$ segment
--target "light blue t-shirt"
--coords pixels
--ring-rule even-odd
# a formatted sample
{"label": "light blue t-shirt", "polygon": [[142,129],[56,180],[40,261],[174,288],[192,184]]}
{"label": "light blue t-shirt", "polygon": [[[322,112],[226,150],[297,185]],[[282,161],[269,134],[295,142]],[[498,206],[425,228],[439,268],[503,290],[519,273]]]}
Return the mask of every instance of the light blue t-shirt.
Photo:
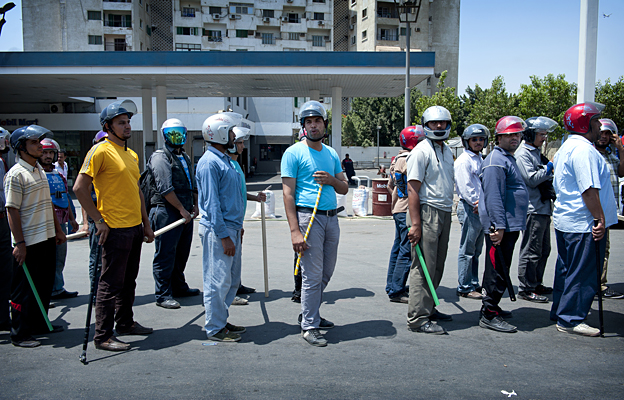
{"label": "light blue t-shirt", "polygon": [[600,201],[605,217],[606,228],[617,223],[617,212],[614,194],[610,179],[610,172],[604,159],[585,137],[576,134],[570,136],[563,144],[554,157],[554,177],[553,184],[557,197],[554,204],[553,221],[555,229],[568,233],[590,233],[593,225],[593,217],[582,199],[582,193],[591,188],[598,189]]}
{"label": "light blue t-shirt", "polygon": [[[323,145],[321,152],[311,148],[304,142],[299,142],[289,147],[282,156],[281,163],[281,174],[282,178],[296,178],[296,183],[295,202],[296,206],[313,208],[316,202],[319,186],[314,180],[313,175],[316,171],[325,171],[334,176],[343,171],[337,154],[334,149]],[[337,206],[335,189],[330,185],[324,185],[318,207],[319,210],[334,210]]]}
{"label": "light blue t-shirt", "polygon": [[242,185],[241,186],[242,197],[243,201],[243,204],[244,216],[246,212],[247,203],[247,199],[246,182],[245,175],[243,171],[238,162],[232,159],[230,161],[233,166],[239,174],[241,178]]}
{"label": "light blue t-shirt", "polygon": [[191,181],[190,171],[186,161],[183,155],[177,155],[177,156],[181,163],[183,167],[185,172],[191,188],[193,187],[192,180]]}

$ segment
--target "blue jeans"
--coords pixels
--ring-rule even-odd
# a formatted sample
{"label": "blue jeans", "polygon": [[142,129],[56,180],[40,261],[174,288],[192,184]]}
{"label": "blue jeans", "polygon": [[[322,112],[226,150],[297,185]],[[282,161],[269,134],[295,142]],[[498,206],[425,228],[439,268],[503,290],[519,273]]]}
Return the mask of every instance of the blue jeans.
{"label": "blue jeans", "polygon": [[407,236],[408,230],[406,224],[406,213],[394,213],[393,217],[395,224],[395,237],[390,256],[387,278],[386,292],[390,298],[397,297],[404,293],[411,265],[411,245]]}
{"label": "blue jeans", "polygon": [[[63,270],[64,270],[67,252],[67,242],[60,245],[56,245],[56,267],[54,283],[52,292],[52,296],[57,295],[64,292],[64,285]],[[60,225],[65,234],[67,234],[67,224],[64,223]]]}
{"label": "blue jeans", "polygon": [[[153,274],[155,282],[155,292],[156,302],[162,302],[173,297],[175,293],[183,293],[189,289],[188,285],[185,280],[184,271],[189,257],[193,233],[193,221],[175,228],[155,238],[155,253],[153,263]],[[159,205],[150,210],[149,216],[152,229],[155,231],[175,222],[181,218],[179,212],[171,207]]]}
{"label": "blue jeans", "polygon": [[225,327],[229,315],[228,310],[237,292],[241,279],[241,244],[240,230],[228,229],[228,233],[236,248],[234,257],[225,255],[222,243],[213,230],[199,224],[199,234],[203,248],[203,286],[205,313],[205,329],[208,337],[213,336]]}
{"label": "blue jeans", "polygon": [[[567,233],[555,230],[556,236],[558,256],[555,273],[552,308],[550,314],[550,319],[565,327],[573,327],[584,321],[588,314],[598,288],[596,257],[596,244],[591,233]],[[604,260],[606,241],[606,234],[598,243],[599,260]]]}
{"label": "blue jeans", "polygon": [[473,212],[473,206],[462,200],[459,201],[457,209],[457,216],[461,226],[461,234],[458,258],[458,284],[457,291],[463,293],[468,293],[475,290],[479,285],[478,267],[479,263],[478,258],[482,252],[484,240],[484,231],[478,215]]}

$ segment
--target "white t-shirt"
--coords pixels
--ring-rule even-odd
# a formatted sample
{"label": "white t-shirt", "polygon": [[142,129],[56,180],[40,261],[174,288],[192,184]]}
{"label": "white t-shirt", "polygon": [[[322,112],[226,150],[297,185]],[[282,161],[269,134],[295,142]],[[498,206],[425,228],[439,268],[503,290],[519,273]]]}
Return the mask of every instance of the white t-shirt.
{"label": "white t-shirt", "polygon": [[421,187],[419,191],[420,200],[421,204],[427,204],[440,210],[449,212],[452,211],[454,186],[454,162],[452,153],[449,147],[442,141],[442,147],[428,139],[420,142],[410,153],[407,159],[407,180],[410,181],[416,180],[421,182]]}

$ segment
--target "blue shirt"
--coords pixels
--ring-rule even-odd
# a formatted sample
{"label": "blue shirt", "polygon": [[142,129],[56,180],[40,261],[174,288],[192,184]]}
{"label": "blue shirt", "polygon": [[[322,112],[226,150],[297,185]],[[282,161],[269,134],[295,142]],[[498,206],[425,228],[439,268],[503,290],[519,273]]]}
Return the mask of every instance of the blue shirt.
{"label": "blue shirt", "polygon": [[233,160],[230,160],[233,166],[239,174],[241,178],[241,190],[243,202],[243,214],[247,213],[246,212],[247,200],[246,181],[244,173],[241,168],[237,161]]}
{"label": "blue shirt", "polygon": [[190,187],[194,187],[193,186],[190,174],[189,168],[185,159],[183,155],[177,155],[177,157],[181,163],[188,179],[189,181]]}
{"label": "blue shirt", "polygon": [[[299,142],[289,147],[282,156],[281,163],[281,174],[282,178],[296,178],[296,183],[295,202],[296,206],[313,208],[316,202],[319,186],[314,179],[313,174],[318,171],[327,171],[332,177],[342,172],[340,160],[335,150],[322,144],[322,150],[318,151],[309,147],[305,142]],[[321,210],[335,210],[337,206],[335,189],[330,185],[324,185],[322,191],[318,209]]]}
{"label": "blue shirt", "polygon": [[196,177],[198,192],[198,204],[201,217],[200,224],[214,231],[218,238],[223,239],[229,236],[227,228],[238,230],[242,228],[244,216],[241,194],[241,185],[240,176],[230,162],[231,158],[210,145],[197,164]]}
{"label": "blue shirt", "polygon": [[572,134],[563,144],[554,157],[554,177],[553,184],[557,197],[554,204],[553,221],[555,229],[568,233],[590,233],[593,225],[593,217],[582,199],[582,193],[591,188],[598,189],[600,202],[605,216],[606,228],[618,222],[613,190],[610,179],[610,171],[602,156],[584,136]]}

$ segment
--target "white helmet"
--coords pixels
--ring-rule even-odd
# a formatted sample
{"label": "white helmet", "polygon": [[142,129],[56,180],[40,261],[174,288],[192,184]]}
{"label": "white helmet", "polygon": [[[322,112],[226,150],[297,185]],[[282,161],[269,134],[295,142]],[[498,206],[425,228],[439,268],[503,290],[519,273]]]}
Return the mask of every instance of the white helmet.
{"label": "white helmet", "polygon": [[[444,107],[440,106],[433,106],[426,109],[423,114],[421,119],[423,128],[425,132],[426,137],[432,140],[444,140],[448,138],[451,130],[452,120],[450,112]],[[431,121],[447,121],[447,125],[445,129],[441,130],[433,130],[428,127],[427,123]]]}
{"label": "white helmet", "polygon": [[[249,139],[250,134],[250,130],[249,128],[239,127],[235,127],[232,129],[235,135],[234,143],[241,142],[246,140]],[[230,149],[227,151],[233,154],[237,153],[237,147],[235,146]]]}
{"label": "white helmet", "polygon": [[203,137],[206,142],[219,144],[228,145],[229,141],[229,131],[233,129],[236,125],[235,121],[229,116],[224,113],[212,115],[205,120],[202,127],[202,133]]}
{"label": "white helmet", "polygon": [[2,127],[0,127],[0,152],[5,152],[5,149],[7,152],[9,148],[10,150],[10,135],[9,131]]}
{"label": "white helmet", "polygon": [[179,119],[173,118],[165,121],[161,128],[161,132],[165,140],[170,146],[175,147],[182,147],[186,143],[187,137],[187,129],[183,123]]}

